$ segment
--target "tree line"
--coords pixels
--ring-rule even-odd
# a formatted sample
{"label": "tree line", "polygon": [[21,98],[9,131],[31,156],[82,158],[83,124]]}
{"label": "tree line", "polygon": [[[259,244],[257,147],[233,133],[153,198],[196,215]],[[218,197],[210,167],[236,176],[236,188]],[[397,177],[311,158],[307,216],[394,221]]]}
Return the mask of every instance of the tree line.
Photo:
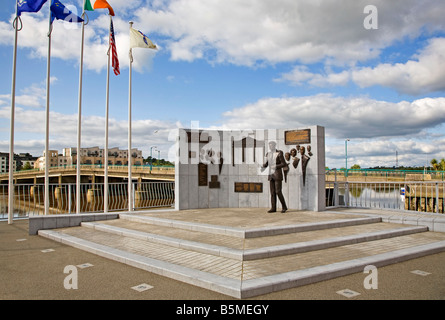
{"label": "tree line", "polygon": [[149,164],[155,165],[166,166],[174,166],[174,163],[171,162],[164,159],[158,159],[154,157],[149,156],[145,159],[144,160],[144,164],[150,165]]}
{"label": "tree line", "polygon": [[445,171],[445,160],[443,157],[439,162],[437,159],[433,158],[430,162],[433,169],[439,171]]}

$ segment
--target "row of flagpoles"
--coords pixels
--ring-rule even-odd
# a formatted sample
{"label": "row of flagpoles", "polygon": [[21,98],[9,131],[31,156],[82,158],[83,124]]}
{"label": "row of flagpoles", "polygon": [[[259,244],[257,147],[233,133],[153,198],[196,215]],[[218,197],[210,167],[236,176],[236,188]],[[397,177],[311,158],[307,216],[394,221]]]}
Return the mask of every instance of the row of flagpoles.
{"label": "row of flagpoles", "polygon": [[[84,39],[84,32],[86,11],[93,11],[97,9],[108,9],[110,20],[110,30],[109,37],[106,90],[105,133],[104,164],[104,212],[108,212],[108,130],[110,63],[116,76],[120,74],[119,63],[116,47],[115,35],[112,17],[115,16],[114,10],[106,0],[96,0],[93,7],[90,0],[84,0],[82,17],[78,17],[69,10],[58,0],[50,0],[48,42],[46,98],[45,170],[44,209],[45,215],[49,213],[49,121],[50,73],[51,37],[54,19],[72,22],[81,23],[81,40],[79,81],[77,139],[76,193],[76,212],[80,214],[80,186],[81,174],[80,170],[81,158],[81,126],[83,71]],[[11,103],[9,162],[9,185],[8,208],[8,223],[13,224],[14,198],[13,168],[14,152],[14,130],[16,75],[17,43],[18,33],[22,28],[21,16],[22,12],[38,13],[47,0],[17,0],[16,7],[16,17],[13,24],[15,31],[13,61]],[[129,211],[132,211],[132,186],[131,163],[131,112],[132,64],[133,60],[132,49],[136,47],[158,49],[142,32],[132,29],[133,22],[130,22],[129,78],[128,135],[128,203]]]}

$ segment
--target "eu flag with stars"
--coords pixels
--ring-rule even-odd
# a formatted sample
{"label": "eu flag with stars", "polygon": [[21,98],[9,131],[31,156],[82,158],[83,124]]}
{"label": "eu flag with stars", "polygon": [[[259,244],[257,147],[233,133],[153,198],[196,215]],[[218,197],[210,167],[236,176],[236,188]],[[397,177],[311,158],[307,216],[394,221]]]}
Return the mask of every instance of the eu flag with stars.
{"label": "eu flag with stars", "polygon": [[17,3],[17,16],[21,16],[22,11],[23,12],[38,12],[47,0],[18,0]]}
{"label": "eu flag with stars", "polygon": [[69,22],[83,22],[84,20],[76,15],[71,11],[64,6],[59,0],[52,0],[52,3],[50,7],[51,11],[51,23],[56,19],[63,20]]}

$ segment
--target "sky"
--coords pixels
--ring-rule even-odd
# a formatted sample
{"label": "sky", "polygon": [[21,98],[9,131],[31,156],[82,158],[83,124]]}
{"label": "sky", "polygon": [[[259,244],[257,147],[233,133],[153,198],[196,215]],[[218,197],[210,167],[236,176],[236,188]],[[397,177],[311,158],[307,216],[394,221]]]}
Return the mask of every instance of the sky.
{"label": "sky", "polygon": [[[158,46],[158,50],[133,48],[132,81],[132,147],[142,150],[145,158],[155,149],[154,155],[168,160],[172,143],[171,132],[178,127],[190,128],[194,124],[204,129],[291,129],[319,125],[326,128],[326,167],[341,168],[345,166],[345,139],[347,143],[348,167],[356,163],[363,168],[379,166],[426,166],[434,158],[440,160],[445,156],[445,2],[440,0],[223,0],[108,0],[115,12],[113,19],[121,75],[110,74],[109,147],[128,148],[129,20]],[[22,30],[18,32],[14,153],[27,152],[40,157],[45,149],[45,123],[49,0],[39,13],[22,13]],[[62,152],[63,147],[77,147],[77,130],[81,31],[80,24],[55,20],[51,37],[50,112],[50,149]],[[104,8],[88,13],[88,23],[85,27],[85,42],[82,99],[82,147],[105,146],[105,117],[109,16]],[[0,1],[0,62],[2,74],[0,81],[0,152],[9,152],[12,70],[14,35],[15,0]],[[81,16],[82,0],[61,0],[66,7]]]}

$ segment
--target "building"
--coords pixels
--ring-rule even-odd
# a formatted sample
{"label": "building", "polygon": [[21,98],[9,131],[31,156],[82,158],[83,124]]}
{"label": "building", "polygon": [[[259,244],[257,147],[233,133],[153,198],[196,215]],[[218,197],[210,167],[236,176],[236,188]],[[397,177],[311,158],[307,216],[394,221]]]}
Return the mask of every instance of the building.
{"label": "building", "polygon": [[[73,147],[69,148],[64,148],[62,154],[60,154],[55,150],[50,150],[50,167],[70,167],[77,164],[77,148]],[[100,149],[99,147],[92,147],[88,148],[80,148],[80,165],[94,165],[101,166],[104,162],[104,149]],[[128,166],[128,150],[120,150],[118,147],[108,149],[108,165],[120,166],[121,165]],[[135,148],[131,150],[132,152],[132,165],[143,165],[142,151]],[[41,170],[45,170],[45,153],[44,156],[39,158],[34,167]]]}
{"label": "building", "polygon": [[[17,160],[17,155],[15,156],[17,163],[18,161],[18,167],[17,165],[18,170],[20,170],[24,168],[26,166],[29,168],[34,168],[36,162],[38,158],[33,156],[28,153],[21,153],[18,155],[18,159]],[[27,165],[28,163],[28,167]]]}
{"label": "building", "polygon": [[[56,150],[49,150],[50,157],[49,158],[50,163],[50,167],[57,167],[58,165],[58,151]],[[43,156],[38,158],[35,162],[34,168],[42,170],[46,169],[45,168],[45,150],[43,153]]]}
{"label": "building", "polygon": [[[21,153],[19,154],[14,154],[13,168],[15,172],[16,171],[21,170],[28,162],[30,168],[34,168],[37,157],[34,157],[28,153]],[[9,172],[9,153],[1,152],[0,153],[0,173],[4,174]]]}
{"label": "building", "polygon": [[[0,173],[4,174],[9,172],[9,153],[0,152]],[[14,171],[16,168],[16,164],[14,160]]]}

